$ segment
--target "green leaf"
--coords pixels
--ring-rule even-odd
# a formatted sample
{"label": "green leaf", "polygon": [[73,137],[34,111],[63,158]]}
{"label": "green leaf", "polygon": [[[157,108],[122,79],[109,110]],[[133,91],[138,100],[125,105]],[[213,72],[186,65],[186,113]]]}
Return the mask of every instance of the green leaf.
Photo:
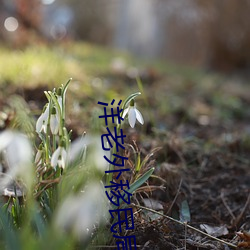
{"label": "green leaf", "polygon": [[0,228],[2,229],[5,240],[6,245],[6,249],[9,250],[21,250],[21,248],[18,236],[16,232],[15,233],[13,226],[12,228],[8,220],[8,216],[7,213],[3,212],[2,207],[0,210]]}
{"label": "green leaf", "polygon": [[131,193],[132,193],[138,189],[141,185],[145,183],[152,174],[154,172],[155,168],[154,167],[150,169],[144,174],[144,175],[139,178],[131,185],[130,184],[130,189],[126,190]]}
{"label": "green leaf", "polygon": [[34,210],[33,219],[34,223],[36,226],[36,227],[38,234],[40,237],[44,235],[45,231],[45,224],[42,216],[39,212],[35,211]]}
{"label": "green leaf", "polygon": [[[60,106],[56,97],[54,93],[50,91],[48,91],[49,94],[51,99],[52,99],[54,104],[55,104],[57,109],[59,113],[59,116],[61,119],[62,113]],[[50,113],[51,115],[51,111],[50,109]],[[52,110],[52,107],[51,108]]]}
{"label": "green leaf", "polygon": [[144,93],[143,85],[141,80],[138,76],[136,79],[137,84],[139,89],[142,94]]}
{"label": "green leaf", "polygon": [[140,170],[142,165],[141,166],[141,161],[140,152],[137,152],[139,153],[135,153],[137,154],[136,161],[136,167],[135,170],[137,174]]}
{"label": "green leaf", "polygon": [[[65,110],[66,96],[66,92],[68,88],[70,81],[71,83],[72,78],[70,78],[67,83],[63,86],[61,87],[63,87],[62,92],[62,119],[65,120]],[[63,127],[64,125],[64,120],[63,122]]]}
{"label": "green leaf", "polygon": [[183,200],[181,203],[180,212],[179,210],[180,216],[180,221],[183,222],[190,222],[191,218],[189,206],[187,200]]}
{"label": "green leaf", "polygon": [[63,87],[62,91],[62,95],[65,96],[68,86],[72,79],[71,77]]}

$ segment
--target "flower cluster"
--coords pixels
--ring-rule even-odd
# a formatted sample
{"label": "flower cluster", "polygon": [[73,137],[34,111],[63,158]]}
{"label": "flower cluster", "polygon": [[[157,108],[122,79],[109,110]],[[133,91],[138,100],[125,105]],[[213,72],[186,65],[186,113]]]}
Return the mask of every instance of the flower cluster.
{"label": "flower cluster", "polygon": [[[36,132],[39,134],[43,132],[45,135],[48,131],[47,132],[48,127],[49,127],[52,134],[54,135],[58,134],[60,125],[60,120],[62,119],[61,114],[62,116],[62,104],[59,104],[59,101],[62,102],[62,98],[61,95],[51,92],[47,92],[49,93],[53,95],[54,95],[55,99],[54,100],[52,99],[51,101],[50,95],[45,95],[48,97],[49,101],[44,107],[43,111],[41,115],[38,119],[36,125]],[[61,92],[61,88],[60,87],[59,92],[60,93]]]}
{"label": "flower cluster", "polygon": [[66,165],[67,161],[67,151],[70,141],[68,133],[64,125],[65,117],[65,93],[67,89],[70,80],[66,85],[52,91],[44,91],[48,101],[45,105],[42,113],[38,119],[36,125],[36,130],[41,140],[40,146],[38,148],[37,153],[35,157],[35,162],[37,166],[37,170],[38,174],[42,176],[46,171],[52,167],[56,172],[58,168],[60,169],[64,169]]}
{"label": "flower cluster", "polygon": [[[49,91],[45,92],[48,101],[36,123],[36,130],[41,140],[35,159],[37,167],[38,186],[42,192],[45,189],[42,183],[52,184],[63,179],[59,177],[68,173],[67,166],[77,164],[81,160],[86,171],[84,175],[94,171],[94,178],[98,176],[103,177],[103,169],[107,177],[105,187],[107,196],[110,202],[106,199],[102,200],[104,191],[97,182],[91,183],[94,179],[90,178],[85,185],[80,194],[69,195],[58,210],[55,223],[57,227],[62,229],[67,232],[71,232],[82,240],[90,236],[96,225],[96,222],[100,221],[107,216],[108,205],[112,204],[118,207],[123,201],[130,205],[130,198],[133,194],[129,192],[130,187],[127,179],[121,186],[120,191],[114,192],[113,185],[118,186],[114,183],[113,174],[118,171],[110,165],[119,167],[119,176],[124,172],[131,170],[127,168],[122,168],[128,158],[118,153],[119,147],[125,150],[123,139],[127,136],[123,134],[121,127],[124,118],[128,118],[129,125],[134,128],[137,119],[142,125],[144,122],[142,115],[135,105],[134,98],[141,93],[136,93],[128,97],[125,101],[122,109],[117,108],[117,114],[112,111],[112,115],[106,115],[106,109],[107,103],[98,102],[98,104],[104,105],[105,115],[98,118],[104,118],[107,124],[107,118],[112,118],[112,122],[115,123],[115,117],[119,122],[112,133],[107,126],[107,134],[101,135],[102,145],[96,143],[96,138],[88,135],[81,138],[72,143],[69,138],[69,134],[64,126],[65,116],[65,95],[67,86],[62,86],[57,90]],[[127,221],[131,220],[132,226],[126,229],[133,229],[133,212],[131,208],[118,208],[109,210],[111,217],[114,218],[113,212],[124,213]],[[133,240],[136,250],[135,236],[125,238],[125,240]],[[118,233],[113,229],[117,224],[116,222],[111,228],[112,233]],[[122,192],[123,187],[127,187],[126,191]],[[112,145],[111,138],[115,140]],[[91,171],[87,168],[91,165]],[[75,182],[70,188],[71,189],[73,185],[77,186]],[[120,237],[115,234],[115,238]],[[115,101],[113,99],[111,106]],[[122,103],[119,101],[118,106]],[[88,151],[88,156],[85,155]],[[121,140],[121,143],[117,142]]]}

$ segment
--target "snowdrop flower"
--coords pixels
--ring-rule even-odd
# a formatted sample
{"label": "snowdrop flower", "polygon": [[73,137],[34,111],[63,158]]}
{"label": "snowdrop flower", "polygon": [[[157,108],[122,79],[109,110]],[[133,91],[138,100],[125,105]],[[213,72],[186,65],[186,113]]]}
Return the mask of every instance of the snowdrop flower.
{"label": "snowdrop flower", "polygon": [[40,144],[35,157],[35,164],[39,164],[38,165],[42,162],[41,161],[43,153],[43,146],[44,145]]}
{"label": "snowdrop flower", "polygon": [[75,161],[80,158],[83,160],[85,160],[86,156],[87,144],[85,137],[86,138],[85,134],[84,136],[78,138],[72,142],[68,150],[68,157],[67,159],[69,164],[71,164]]}
{"label": "snowdrop flower", "polygon": [[102,172],[108,170],[109,165],[108,164],[104,157],[105,155],[108,159],[110,156],[110,151],[104,151],[100,142],[100,137],[102,136],[97,136],[89,135],[91,136],[86,136],[86,141],[88,150],[87,159],[87,165],[91,166],[95,166],[97,170],[101,171]]}
{"label": "snowdrop flower", "polygon": [[63,169],[64,169],[66,164],[67,158],[67,153],[64,147],[63,143],[62,142],[54,152],[52,155],[51,160],[51,165],[55,170],[56,166],[58,166]]}
{"label": "snowdrop flower", "polygon": [[[100,136],[88,135],[84,135],[84,136],[77,139],[70,145],[68,152],[67,162],[70,164],[80,157],[82,161],[85,161],[87,166],[95,166],[97,170],[101,171],[102,172],[108,170],[108,162],[105,160],[104,155],[109,158],[110,158],[110,152],[108,151],[103,150],[100,141]],[[86,154],[86,151],[88,151],[88,154]]]}
{"label": "snowdrop flower", "polygon": [[60,87],[57,92],[57,97],[56,95],[57,99],[57,100],[61,110],[62,112],[62,88]]}
{"label": "snowdrop flower", "polygon": [[50,129],[52,134],[55,135],[58,133],[59,129],[59,124],[60,126],[59,120],[58,113],[55,107],[53,107],[52,110],[50,118]]}
{"label": "snowdrop flower", "polygon": [[33,180],[32,163],[32,155],[33,157],[32,148],[30,142],[26,136],[20,133],[15,132],[8,130],[0,133],[0,152],[2,152],[8,168],[7,173],[5,176],[6,178],[1,181],[1,188],[7,185],[11,182],[18,176],[22,178],[27,186],[31,185]]}
{"label": "snowdrop flower", "polygon": [[133,98],[130,102],[130,106],[124,110],[122,118],[124,118],[128,113],[128,120],[131,127],[134,128],[136,121],[137,120],[142,124],[144,124],[144,120],[141,113],[140,112],[135,106],[135,105]]}
{"label": "snowdrop flower", "polygon": [[49,104],[47,104],[44,109],[42,114],[41,115],[38,119],[36,125],[36,132],[39,133],[43,131],[45,134],[47,131],[47,127],[49,116]]}
{"label": "snowdrop flower", "polygon": [[57,96],[57,100],[59,104],[61,111],[62,109],[62,96]]}
{"label": "snowdrop flower", "polygon": [[64,201],[57,212],[55,219],[55,224],[56,228],[63,232],[68,233],[72,233],[76,237],[81,240],[85,240],[91,237],[91,234],[97,224],[107,219],[108,203],[108,199],[105,198],[103,187],[98,182],[94,182],[89,185],[81,194],[68,196]]}

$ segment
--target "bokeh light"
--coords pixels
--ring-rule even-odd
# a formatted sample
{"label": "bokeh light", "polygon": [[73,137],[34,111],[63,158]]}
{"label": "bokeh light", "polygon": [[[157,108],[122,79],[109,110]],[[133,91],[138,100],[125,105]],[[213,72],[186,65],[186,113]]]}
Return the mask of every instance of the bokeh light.
{"label": "bokeh light", "polygon": [[50,5],[50,4],[54,3],[55,0],[41,0],[42,4],[46,5]]}
{"label": "bokeh light", "polygon": [[53,38],[53,39],[58,40],[63,39],[66,35],[67,31],[65,26],[61,24],[55,24],[57,25],[53,25],[51,28],[50,33]]}
{"label": "bokeh light", "polygon": [[9,17],[5,19],[4,24],[5,29],[10,32],[13,32],[17,30],[19,25],[18,22],[18,20],[14,17]]}

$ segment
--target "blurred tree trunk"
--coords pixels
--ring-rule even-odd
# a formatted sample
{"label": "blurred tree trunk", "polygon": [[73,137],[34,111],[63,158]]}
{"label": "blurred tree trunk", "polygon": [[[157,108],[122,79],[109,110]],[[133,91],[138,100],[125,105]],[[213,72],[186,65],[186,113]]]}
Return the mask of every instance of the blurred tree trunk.
{"label": "blurred tree trunk", "polygon": [[230,71],[234,69],[245,69],[250,66],[250,4],[250,0],[222,0],[218,1],[214,0],[213,1],[209,0],[210,4],[212,5],[210,22],[207,25],[207,30],[209,34],[209,45],[210,55],[208,59],[209,65],[213,68],[225,71]]}
{"label": "blurred tree trunk", "polygon": [[112,39],[112,24],[110,21],[110,15],[112,15],[112,1],[108,0],[107,1],[99,0],[94,1],[92,0],[63,0],[68,4],[69,4],[72,9],[74,13],[74,18],[73,27],[76,39],[82,39],[97,43],[104,44],[109,44]]}
{"label": "blurred tree trunk", "polygon": [[161,2],[161,9],[165,11],[165,32],[166,42],[165,44],[166,58],[179,62],[193,64],[200,64],[209,68],[225,71],[240,70],[248,70],[250,63],[250,0],[211,0],[207,1],[203,0],[187,0],[183,1],[167,0],[157,0]]}
{"label": "blurred tree trunk", "polygon": [[16,10],[16,16],[18,20],[19,24],[19,30],[18,28],[19,36],[19,41],[20,45],[24,45],[27,44],[36,37],[43,35],[40,33],[41,21],[42,21],[41,14],[41,2],[38,0],[15,0]]}
{"label": "blurred tree trunk", "polygon": [[40,27],[41,19],[41,5],[40,1],[36,0],[16,0],[15,3],[16,3],[17,19],[18,19],[20,24],[24,29],[28,30],[39,31]]}

